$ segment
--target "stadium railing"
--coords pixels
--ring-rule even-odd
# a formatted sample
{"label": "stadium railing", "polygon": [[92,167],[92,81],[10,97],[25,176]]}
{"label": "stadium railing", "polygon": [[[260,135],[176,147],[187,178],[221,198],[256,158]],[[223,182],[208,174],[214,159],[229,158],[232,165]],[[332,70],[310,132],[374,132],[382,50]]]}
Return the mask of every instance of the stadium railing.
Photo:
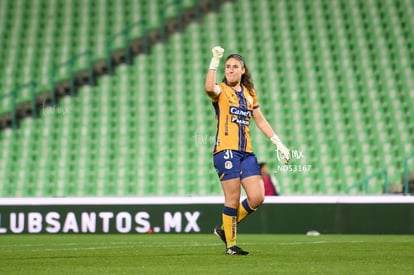
{"label": "stadium railing", "polygon": [[9,91],[11,92],[2,95],[1,100],[5,100],[8,98],[12,99],[11,100],[11,118],[12,124],[11,122],[12,129],[17,129],[17,117],[16,98],[16,90]]}
{"label": "stadium railing", "polygon": [[384,189],[384,193],[386,194],[389,192],[389,188],[388,173],[386,169],[380,171],[378,171],[373,174],[354,184],[346,189],[346,193],[348,194],[352,189],[357,188],[362,188],[363,192],[366,194],[370,193],[369,192],[369,181],[374,178],[381,177],[385,178],[384,179],[384,186],[383,184]]}
{"label": "stadium railing", "polygon": [[18,119],[16,103],[18,95],[21,90],[26,88],[30,88],[31,92],[31,98],[32,96],[31,105],[32,105],[31,110],[32,108],[31,114],[32,118],[37,118],[38,114],[36,104],[36,82],[34,81],[28,81],[30,82],[18,86],[7,94],[3,95],[1,99],[3,100],[10,96],[11,100],[11,103],[12,129],[17,129],[18,127]]}
{"label": "stadium railing", "polygon": [[414,151],[412,154],[405,159],[404,164],[404,189],[403,193],[406,195],[410,194],[409,193],[409,173],[408,164],[409,160],[414,158]]}
{"label": "stadium railing", "polygon": [[91,50],[88,50],[84,52],[77,55],[73,57],[69,60],[53,67],[50,72],[51,97],[53,107],[57,104],[55,84],[55,80],[57,74],[61,68],[69,67],[70,75],[69,73],[70,79],[70,95],[73,96],[75,95],[75,63],[82,58],[85,57],[87,58],[88,66],[88,82],[91,87],[94,83],[93,63],[92,58],[93,54]]}
{"label": "stadium railing", "polygon": [[[112,56],[113,52],[111,49],[112,43],[118,36],[122,36],[125,40],[126,60],[127,64],[132,64],[132,56],[130,44],[130,32],[134,27],[139,26],[143,29],[144,49],[144,53],[148,53],[149,49],[146,20],[141,19],[129,25],[119,32],[114,34],[108,38],[106,42],[108,66],[109,73],[113,73],[113,63]],[[89,49],[84,52],[74,56],[67,61],[59,65],[53,67],[50,71],[51,101],[54,107],[57,103],[55,84],[56,75],[61,67],[69,66],[70,70],[70,95],[75,95],[75,78],[74,65],[77,60],[83,56],[87,56],[89,65],[89,85],[93,85],[94,81],[93,70],[93,58],[94,54],[92,50]],[[184,10],[183,0],[173,0],[164,4],[159,11],[160,17],[160,24],[158,27],[161,31],[161,41],[165,42],[166,34],[167,22],[169,18],[166,14],[168,8],[173,7],[178,12],[178,30],[181,31],[183,27],[183,8]],[[12,122],[12,129],[18,129],[17,100],[18,92],[12,91],[0,97],[0,101],[1,101],[10,96],[12,100],[11,108]],[[193,7],[195,10],[195,20],[199,21],[201,17],[201,6],[205,3],[209,3],[213,10],[217,11],[219,5],[218,0],[209,0],[205,1],[197,0],[193,0]],[[34,90],[32,101],[33,109],[37,109],[36,102],[36,91]],[[32,87],[36,87],[36,82],[32,80],[28,83],[32,83]],[[32,113],[37,113],[37,110],[32,110]],[[21,85],[26,86],[27,84]]]}
{"label": "stadium railing", "polygon": [[113,66],[112,47],[113,41],[119,37],[121,37],[124,39],[126,56],[126,64],[131,66],[132,62],[132,53],[130,45],[131,36],[131,32],[135,27],[139,26],[143,33],[143,47],[145,55],[149,52],[148,39],[148,31],[147,24],[146,20],[139,20],[129,25],[119,32],[114,34],[107,39],[106,44],[106,48],[108,63],[108,73],[113,74],[114,70]]}

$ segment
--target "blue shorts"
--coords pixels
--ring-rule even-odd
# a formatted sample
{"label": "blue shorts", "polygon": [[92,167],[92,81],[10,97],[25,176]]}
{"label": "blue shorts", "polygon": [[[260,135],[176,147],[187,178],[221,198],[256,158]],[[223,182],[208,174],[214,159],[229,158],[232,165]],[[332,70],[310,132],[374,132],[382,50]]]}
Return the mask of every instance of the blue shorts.
{"label": "blue shorts", "polygon": [[218,152],[214,156],[214,165],[221,181],[226,180],[237,178],[243,179],[250,176],[261,175],[261,173],[256,156],[252,153],[243,152],[232,150],[226,150]]}

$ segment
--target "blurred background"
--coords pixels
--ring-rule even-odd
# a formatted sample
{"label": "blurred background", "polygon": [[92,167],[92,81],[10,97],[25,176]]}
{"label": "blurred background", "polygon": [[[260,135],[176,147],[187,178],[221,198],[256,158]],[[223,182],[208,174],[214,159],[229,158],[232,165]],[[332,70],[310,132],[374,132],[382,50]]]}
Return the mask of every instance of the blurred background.
{"label": "blurred background", "polygon": [[[288,167],[279,162],[273,145],[252,123],[251,130],[254,150],[259,161],[267,163],[269,173],[276,178],[280,195],[318,195],[414,193],[414,82],[414,0],[241,0],[230,1],[208,0],[153,0],[0,0],[0,197],[133,196],[220,195],[222,191],[212,161],[215,132],[215,115],[211,102],[204,92],[204,79],[211,56],[211,47],[221,45],[227,54],[240,53],[252,74],[262,111],[283,141],[292,151],[293,160]],[[223,61],[219,69],[220,81],[223,74]]]}

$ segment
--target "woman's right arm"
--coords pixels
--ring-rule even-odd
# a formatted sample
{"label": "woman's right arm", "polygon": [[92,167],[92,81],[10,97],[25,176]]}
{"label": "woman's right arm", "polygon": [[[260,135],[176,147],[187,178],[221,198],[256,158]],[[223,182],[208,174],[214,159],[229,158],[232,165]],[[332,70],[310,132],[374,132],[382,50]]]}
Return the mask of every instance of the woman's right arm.
{"label": "woman's right arm", "polygon": [[216,82],[216,70],[209,69],[207,73],[205,84],[205,90],[208,96],[213,99],[217,98],[217,97],[219,93],[218,89]]}
{"label": "woman's right arm", "polygon": [[220,90],[216,83],[216,71],[224,52],[224,49],[219,46],[217,46],[212,48],[212,52],[213,56],[206,76],[205,86],[205,90],[208,96],[213,99],[217,98],[220,92]]}

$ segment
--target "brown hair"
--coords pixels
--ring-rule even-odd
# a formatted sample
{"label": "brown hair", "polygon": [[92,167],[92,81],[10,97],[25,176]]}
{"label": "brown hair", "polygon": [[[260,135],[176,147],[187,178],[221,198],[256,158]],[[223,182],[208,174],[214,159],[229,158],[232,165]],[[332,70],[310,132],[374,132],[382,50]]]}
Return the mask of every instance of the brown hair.
{"label": "brown hair", "polygon": [[[245,70],[245,73],[242,75],[241,80],[241,84],[246,87],[251,95],[253,95],[254,83],[253,83],[251,75],[241,55],[237,54],[230,54],[226,59],[225,61],[227,62],[230,58],[233,58],[237,60],[241,63]],[[222,82],[226,81],[226,79],[224,75]]]}

